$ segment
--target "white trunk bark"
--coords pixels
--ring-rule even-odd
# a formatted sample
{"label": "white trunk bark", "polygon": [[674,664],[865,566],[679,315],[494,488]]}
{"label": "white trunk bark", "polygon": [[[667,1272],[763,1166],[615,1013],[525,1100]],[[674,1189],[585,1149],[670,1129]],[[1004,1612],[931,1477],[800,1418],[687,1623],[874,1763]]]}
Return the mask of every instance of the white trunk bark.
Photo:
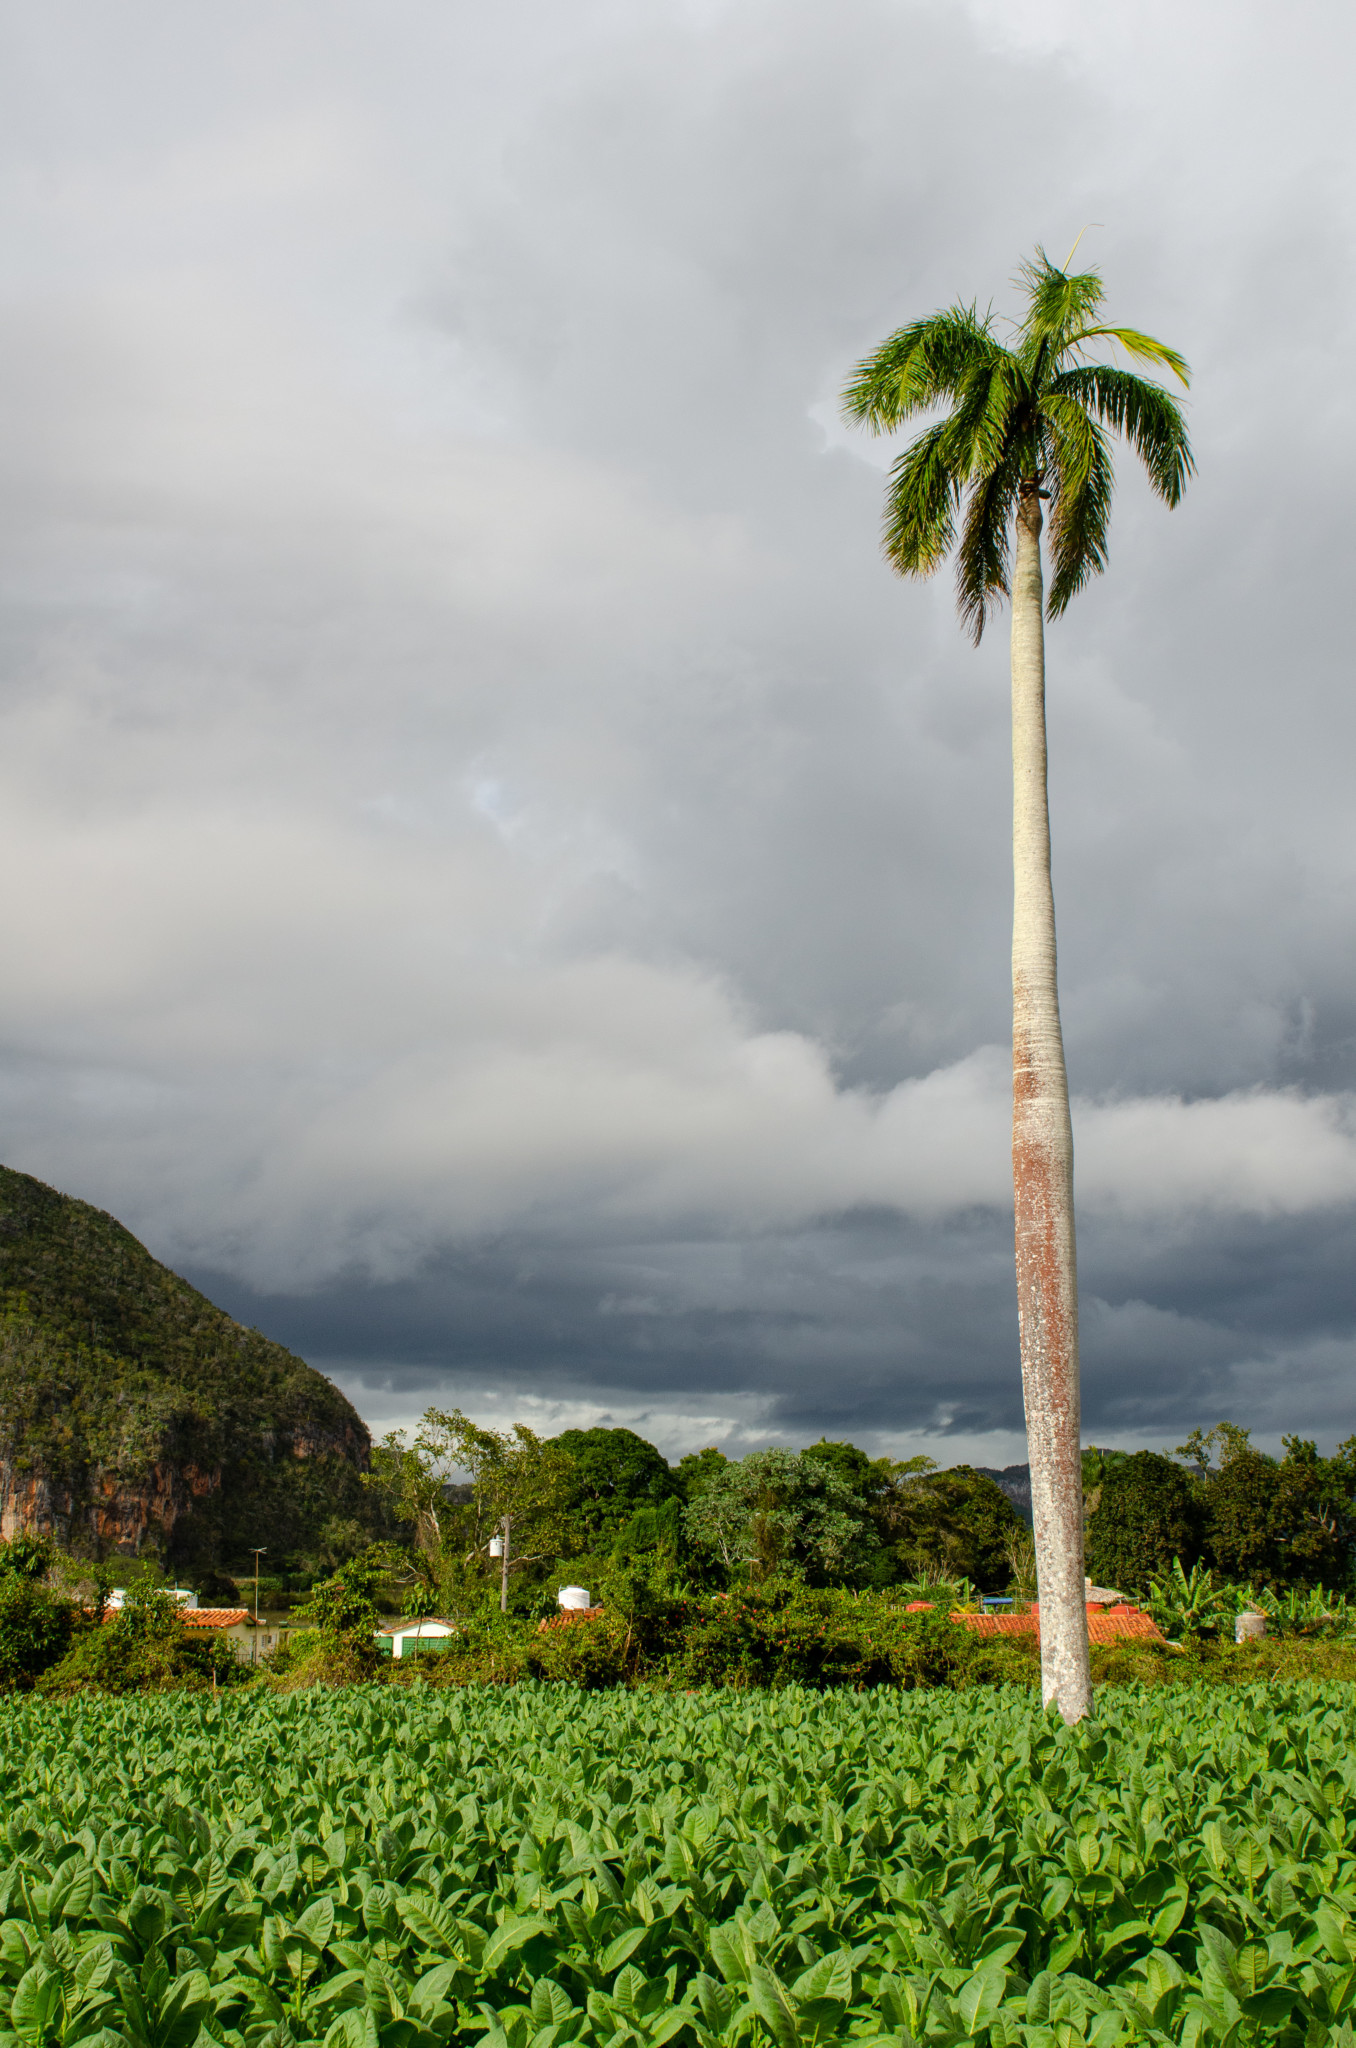
{"label": "white trunk bark", "polygon": [[1071,1723],[1092,1710],[1084,1581],[1080,1410],[1072,1136],[1059,1010],[1047,788],[1040,500],[1034,489],[1020,500],[1017,524],[1011,647],[1014,799],[1013,1050],[1015,1246],[1023,1389],[1029,1453],[1039,1600],[1043,1699]]}

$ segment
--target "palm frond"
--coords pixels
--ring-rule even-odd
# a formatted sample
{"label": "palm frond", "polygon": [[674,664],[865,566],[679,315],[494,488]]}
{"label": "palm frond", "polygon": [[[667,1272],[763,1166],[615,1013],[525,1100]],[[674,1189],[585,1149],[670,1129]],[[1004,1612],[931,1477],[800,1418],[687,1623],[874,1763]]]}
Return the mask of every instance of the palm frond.
{"label": "palm frond", "polygon": [[1050,616],[1057,616],[1105,562],[1113,480],[1109,435],[1122,434],[1143,463],[1155,490],[1170,506],[1178,503],[1194,467],[1182,412],[1161,385],[1089,358],[1090,345],[1108,341],[1188,382],[1188,365],[1176,351],[1141,331],[1102,323],[1103,284],[1098,271],[1058,269],[1040,248],[1019,274],[1029,302],[1014,347],[995,339],[992,316],[960,303],[898,330],[856,368],[843,393],[843,412],[878,433],[889,432],[920,411],[949,407],[899,456],[890,473],[882,544],[888,561],[901,574],[927,576],[954,547],[961,623],[978,643],[993,604],[1009,595],[1012,527],[1019,492],[1045,482],[1050,503]]}
{"label": "palm frond", "polygon": [[1041,413],[1046,482],[1050,493],[1050,549],[1052,573],[1047,600],[1047,615],[1058,617],[1085,583],[1105,568],[1107,536],[1113,487],[1113,466],[1106,432],[1072,396],[1048,397]]}
{"label": "palm frond", "polygon": [[961,622],[975,644],[979,644],[991,607],[1009,594],[1009,551],[1012,516],[1021,478],[1021,466],[1014,449],[1003,462],[975,481],[969,492],[956,562],[957,604]]}
{"label": "palm frond", "polygon": [[1047,398],[1074,402],[1127,440],[1144,465],[1154,490],[1171,507],[1179,503],[1187,480],[1195,468],[1182,412],[1174,399],[1159,386],[1117,367],[1093,364],[1064,370],[1051,381]]}
{"label": "palm frond", "polygon": [[944,421],[939,449],[962,483],[993,468],[1009,438],[1011,418],[1016,400],[1026,390],[1018,365],[1008,352],[999,350],[991,361],[974,365],[960,382],[952,409]]}
{"label": "palm frond", "polygon": [[1005,460],[1024,413],[1032,409],[1032,394],[1019,360],[1009,351],[1000,349],[985,367],[973,373],[962,402],[952,415],[948,446],[953,460],[968,479],[989,474]]}
{"label": "palm frond", "polygon": [[961,484],[944,446],[949,421],[942,421],[922,432],[891,467],[882,537],[883,553],[898,573],[926,576],[934,572],[953,544]]}
{"label": "palm frond", "polygon": [[1097,270],[1069,274],[1051,263],[1042,248],[1037,248],[1034,259],[1022,265],[1018,276],[1028,292],[1028,312],[1022,324],[1024,358],[1038,354],[1042,347],[1058,355],[1067,344],[1066,337],[1077,329],[1086,328],[1094,318],[1104,297],[1104,286]]}
{"label": "palm frond", "polygon": [[1189,365],[1179,352],[1141,331],[1119,326],[1099,325],[1083,328],[1069,335],[1065,343],[1066,351],[1080,350],[1090,340],[1111,339],[1120,344],[1132,357],[1162,366],[1178,377],[1184,387],[1189,387],[1190,379]]}
{"label": "palm frond", "polygon": [[976,308],[957,305],[896,331],[875,353],[858,364],[842,395],[842,410],[847,417],[864,423],[877,433],[888,432],[913,414],[955,396],[966,376],[989,360],[999,347],[990,332],[991,316],[978,317]]}

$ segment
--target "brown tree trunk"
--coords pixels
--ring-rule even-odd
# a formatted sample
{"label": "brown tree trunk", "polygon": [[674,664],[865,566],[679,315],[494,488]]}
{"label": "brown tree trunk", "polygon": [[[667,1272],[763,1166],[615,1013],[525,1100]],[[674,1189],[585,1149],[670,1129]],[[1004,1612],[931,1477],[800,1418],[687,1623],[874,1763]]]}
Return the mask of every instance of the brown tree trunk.
{"label": "brown tree trunk", "polygon": [[1013,1148],[1016,1268],[1023,1389],[1030,1467],[1039,1600],[1043,1699],[1071,1723],[1091,1711],[1091,1694],[1084,1580],[1076,1259],[1073,1205],[1073,1147],[1059,1008],[1048,811],[1040,499],[1034,483],[1023,490],[1017,519],[1011,649],[1014,800],[1013,1045]]}

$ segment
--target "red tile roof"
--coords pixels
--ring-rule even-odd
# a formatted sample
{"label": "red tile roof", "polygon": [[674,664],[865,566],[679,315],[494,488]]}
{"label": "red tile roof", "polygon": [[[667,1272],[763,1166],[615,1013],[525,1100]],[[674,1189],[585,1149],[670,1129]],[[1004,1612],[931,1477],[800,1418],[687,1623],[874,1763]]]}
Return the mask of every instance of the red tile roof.
{"label": "red tile roof", "polygon": [[[1126,1602],[1107,1608],[1095,1603],[1087,1603],[1088,1640],[1093,1643],[1106,1643],[1125,1638],[1163,1641],[1161,1632],[1149,1616]],[[1036,1605],[1025,1611],[975,1614],[952,1613],[953,1620],[984,1636],[1039,1634],[1039,1611]]]}
{"label": "red tile roof", "polygon": [[538,1632],[551,1631],[567,1627],[577,1622],[591,1620],[603,1614],[605,1608],[601,1603],[584,1609],[562,1609],[557,1615],[545,1618],[538,1624]]}
{"label": "red tile roof", "polygon": [[180,1617],[186,1626],[207,1629],[221,1629],[250,1621],[249,1611],[244,1608],[199,1608],[180,1608]]}

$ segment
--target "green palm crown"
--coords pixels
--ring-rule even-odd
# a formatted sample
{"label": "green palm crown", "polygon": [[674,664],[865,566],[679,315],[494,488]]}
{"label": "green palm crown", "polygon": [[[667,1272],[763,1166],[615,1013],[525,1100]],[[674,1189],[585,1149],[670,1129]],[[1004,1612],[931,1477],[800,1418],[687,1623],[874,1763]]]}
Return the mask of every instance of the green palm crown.
{"label": "green palm crown", "polygon": [[883,540],[884,555],[900,574],[933,574],[957,541],[957,597],[962,620],[977,643],[991,608],[1008,594],[1012,523],[1019,499],[1037,492],[1049,499],[1051,566],[1047,613],[1057,617],[1091,575],[1104,569],[1113,479],[1109,431],[1123,435],[1140,459],[1157,494],[1176,506],[1194,466],[1181,410],[1163,386],[1089,355],[1096,343],[1116,343],[1132,358],[1164,367],[1187,385],[1187,364],[1173,349],[1137,330],[1100,323],[1103,286],[1096,270],[1076,274],[1056,268],[1040,249],[1019,273],[1029,306],[1009,348],[994,336],[994,315],[957,305],[902,328],[858,366],[844,393],[844,412],[879,433],[892,431],[913,415],[951,406],[946,416],[923,430],[891,467]]}

